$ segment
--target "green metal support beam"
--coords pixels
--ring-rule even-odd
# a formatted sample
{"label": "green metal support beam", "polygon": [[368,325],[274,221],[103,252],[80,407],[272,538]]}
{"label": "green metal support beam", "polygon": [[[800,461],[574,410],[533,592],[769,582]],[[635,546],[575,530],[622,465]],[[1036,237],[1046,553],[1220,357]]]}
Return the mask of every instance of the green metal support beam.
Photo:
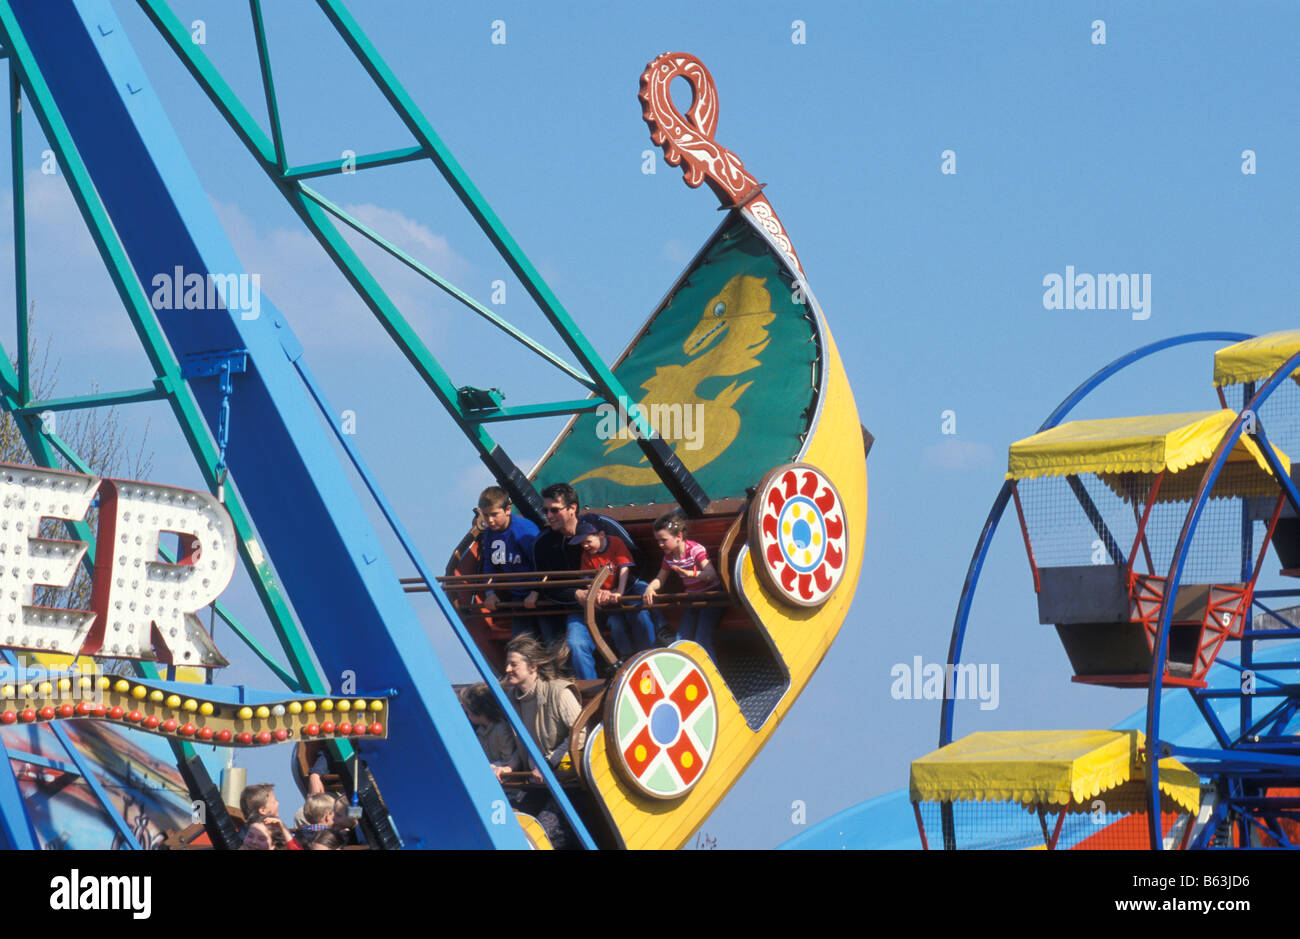
{"label": "green metal support beam", "polygon": [[19,400],[25,404],[30,398],[30,377],[28,319],[29,315],[26,270],[25,182],[23,177],[22,138],[22,88],[17,70],[11,65],[9,69],[11,161],[16,317],[18,350],[18,364],[17,387]]}
{"label": "green metal support beam", "polygon": [[419,336],[352,249],[324,209],[304,195],[299,182],[282,179],[274,160],[274,146],[236,95],[200,49],[192,43],[184,26],[163,0],[138,0],[141,7],[240,139],[281,189],[287,200],[374,315],[445,409],[456,419],[485,464],[497,475],[506,465],[515,475],[502,481],[511,491],[512,498],[526,513],[540,517],[540,497],[488,433],[479,425],[468,423],[457,402],[456,387]]}
{"label": "green metal support beam", "polygon": [[158,386],[153,387],[116,392],[99,393],[33,402],[13,408],[17,413],[39,413],[47,411],[57,411],[77,410],[167,399],[169,393]]}
{"label": "green metal support beam", "polygon": [[[163,0],[138,0],[141,7],[244,144],[280,187],[283,194],[446,409],[458,421],[486,464],[500,468],[502,453],[478,422],[467,421],[453,394],[454,386],[371,274],[324,215],[320,204],[310,202],[299,180],[287,177],[275,161],[275,147],[203,52],[191,42],[188,32]],[[609,402],[632,398],[604,363],[430,125],[346,9],[334,0],[318,0],[318,4],[436,167],[587,372],[587,385]],[[699,514],[710,501],[697,482],[639,412],[629,416],[639,445],[679,502],[692,514]]]}
{"label": "green metal support beam", "polygon": [[291,168],[282,174],[285,179],[298,180],[341,174],[353,170],[360,170],[421,160],[429,156],[422,146],[400,148],[357,157],[350,160],[342,158]]}
{"label": "green metal support beam", "polygon": [[328,199],[308,186],[301,186],[301,192],[337,218],[476,313],[591,390],[596,390],[595,382],[545,347],[462,291],[458,288]]}
{"label": "green metal support beam", "polygon": [[259,61],[267,107],[277,168],[282,175],[288,167],[284,146],[281,126],[265,32],[260,0],[249,0]]}
{"label": "green metal support beam", "polygon": [[544,404],[523,405],[509,408],[501,407],[496,410],[470,414],[466,420],[480,423],[497,422],[584,413],[595,410],[604,402],[599,399],[589,398]]}

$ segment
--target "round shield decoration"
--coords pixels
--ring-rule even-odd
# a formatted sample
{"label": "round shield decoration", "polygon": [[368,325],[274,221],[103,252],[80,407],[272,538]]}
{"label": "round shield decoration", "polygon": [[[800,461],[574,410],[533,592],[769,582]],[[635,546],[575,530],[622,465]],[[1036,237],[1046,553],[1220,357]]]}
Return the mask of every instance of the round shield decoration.
{"label": "round shield decoration", "polygon": [[827,476],[811,464],[794,463],[778,467],[765,476],[749,509],[749,544],[756,571],[766,587],[786,603],[802,607],[818,607],[826,601],[838,585],[846,569],[849,546],[847,522],[839,493]]}
{"label": "round shield decoration", "polygon": [[717,745],[718,716],[715,696],[704,672],[686,654],[672,649],[643,652],[628,663],[618,675],[608,701],[604,724],[610,760],[627,783],[642,795],[663,801],[683,797],[701,778]]}

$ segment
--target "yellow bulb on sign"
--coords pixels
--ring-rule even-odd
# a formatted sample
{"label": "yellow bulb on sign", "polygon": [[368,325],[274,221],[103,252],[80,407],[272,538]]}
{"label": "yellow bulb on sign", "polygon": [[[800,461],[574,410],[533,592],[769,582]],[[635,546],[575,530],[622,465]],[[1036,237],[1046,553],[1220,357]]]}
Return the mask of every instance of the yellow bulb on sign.
{"label": "yellow bulb on sign", "polygon": [[363,699],[357,699],[353,704],[353,708],[358,711],[365,711],[367,706],[367,702]]}
{"label": "yellow bulb on sign", "polygon": [[344,712],[350,711],[351,705],[347,700],[343,700],[339,701],[337,706],[339,711]]}
{"label": "yellow bulb on sign", "polygon": [[[98,677],[97,684],[98,688],[102,690],[107,690],[110,686],[111,680],[105,676]],[[81,687],[86,688],[90,687],[88,678],[83,678]]]}
{"label": "yellow bulb on sign", "polygon": [[370,709],[373,711],[381,711],[384,706],[383,702],[379,700],[375,700],[370,703]]}
{"label": "yellow bulb on sign", "polygon": [[39,684],[38,689],[42,695],[48,695],[53,689],[52,683],[45,681]]}
{"label": "yellow bulb on sign", "polygon": [[173,708],[178,708],[181,704],[181,699],[178,695],[172,694],[166,698],[165,702],[168,707]]}
{"label": "yellow bulb on sign", "polygon": [[5,698],[11,698],[15,696],[16,690],[13,685],[6,685],[0,690]]}
{"label": "yellow bulb on sign", "polygon": [[164,701],[164,693],[160,690],[155,689],[150,691],[148,697],[150,701],[157,703]]}
{"label": "yellow bulb on sign", "polygon": [[303,710],[307,713],[314,713],[317,709],[317,702],[310,700],[303,703]]}
{"label": "yellow bulb on sign", "polygon": [[328,712],[334,710],[334,701],[327,699],[321,702],[321,709]]}
{"label": "yellow bulb on sign", "polygon": [[24,697],[29,697],[33,695],[35,691],[34,685],[28,683],[21,686],[21,692]]}
{"label": "yellow bulb on sign", "polygon": [[193,699],[186,699],[183,705],[184,709],[188,712],[195,712],[198,708],[198,702]]}
{"label": "yellow bulb on sign", "polygon": [[67,691],[71,689],[71,681],[66,678],[58,680],[58,687],[60,691]]}
{"label": "yellow bulb on sign", "polygon": [[205,716],[209,716],[213,714],[214,710],[212,703],[208,702],[203,702],[199,707],[199,713]]}
{"label": "yellow bulb on sign", "polygon": [[114,684],[113,689],[118,693],[125,694],[129,692],[130,688],[130,682],[120,679]]}
{"label": "yellow bulb on sign", "polygon": [[145,687],[136,685],[131,691],[132,697],[136,699],[144,699],[147,694],[147,690]]}
{"label": "yellow bulb on sign", "polygon": [[248,720],[252,718],[253,712],[250,707],[245,706],[240,708],[237,715],[240,720]]}
{"label": "yellow bulb on sign", "polygon": [[303,708],[302,703],[293,700],[288,706],[288,712],[295,715],[302,712]]}
{"label": "yellow bulb on sign", "polygon": [[258,707],[256,710],[256,714],[258,718],[264,719],[270,717],[270,709],[264,705]]}

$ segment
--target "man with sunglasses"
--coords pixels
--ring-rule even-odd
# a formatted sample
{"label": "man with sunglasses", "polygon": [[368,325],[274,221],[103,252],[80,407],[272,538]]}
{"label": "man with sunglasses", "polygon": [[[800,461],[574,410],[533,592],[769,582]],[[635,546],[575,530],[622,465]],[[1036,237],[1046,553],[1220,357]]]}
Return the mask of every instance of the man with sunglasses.
{"label": "man with sunglasses", "polygon": [[[620,538],[629,545],[633,545],[632,539],[618,523],[608,517],[593,513],[579,514],[580,505],[577,490],[565,483],[556,483],[544,488],[541,493],[548,528],[539,534],[533,546],[534,570],[539,572],[554,571],[577,571],[581,568],[582,548],[569,543],[576,533],[579,521],[589,522],[602,531]],[[575,588],[560,588],[545,591],[544,597],[569,608],[554,615],[538,617],[542,638],[549,643],[562,633],[567,641],[575,674],[578,679],[596,679],[597,675],[594,656],[594,645]],[[534,608],[541,593],[534,591],[523,600],[528,609]]]}

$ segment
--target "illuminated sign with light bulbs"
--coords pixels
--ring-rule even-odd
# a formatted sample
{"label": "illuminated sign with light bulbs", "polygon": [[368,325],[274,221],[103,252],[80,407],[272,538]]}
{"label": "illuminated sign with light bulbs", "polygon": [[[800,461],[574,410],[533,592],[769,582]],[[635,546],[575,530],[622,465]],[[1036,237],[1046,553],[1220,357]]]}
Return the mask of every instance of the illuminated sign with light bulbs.
{"label": "illuminated sign with light bulbs", "polygon": [[[225,508],[210,494],[146,482],[101,479],[91,475],[0,463],[0,648],[73,655],[90,654],[214,668],[228,665],[194,614],[220,596],[233,576],[237,555],[234,527]],[[36,586],[68,587],[89,545],[82,541],[41,538],[42,519],[83,521],[97,493],[100,499],[91,610],[68,610],[35,606],[33,595]],[[182,551],[175,562],[159,560],[159,537],[166,532],[176,534]]]}

